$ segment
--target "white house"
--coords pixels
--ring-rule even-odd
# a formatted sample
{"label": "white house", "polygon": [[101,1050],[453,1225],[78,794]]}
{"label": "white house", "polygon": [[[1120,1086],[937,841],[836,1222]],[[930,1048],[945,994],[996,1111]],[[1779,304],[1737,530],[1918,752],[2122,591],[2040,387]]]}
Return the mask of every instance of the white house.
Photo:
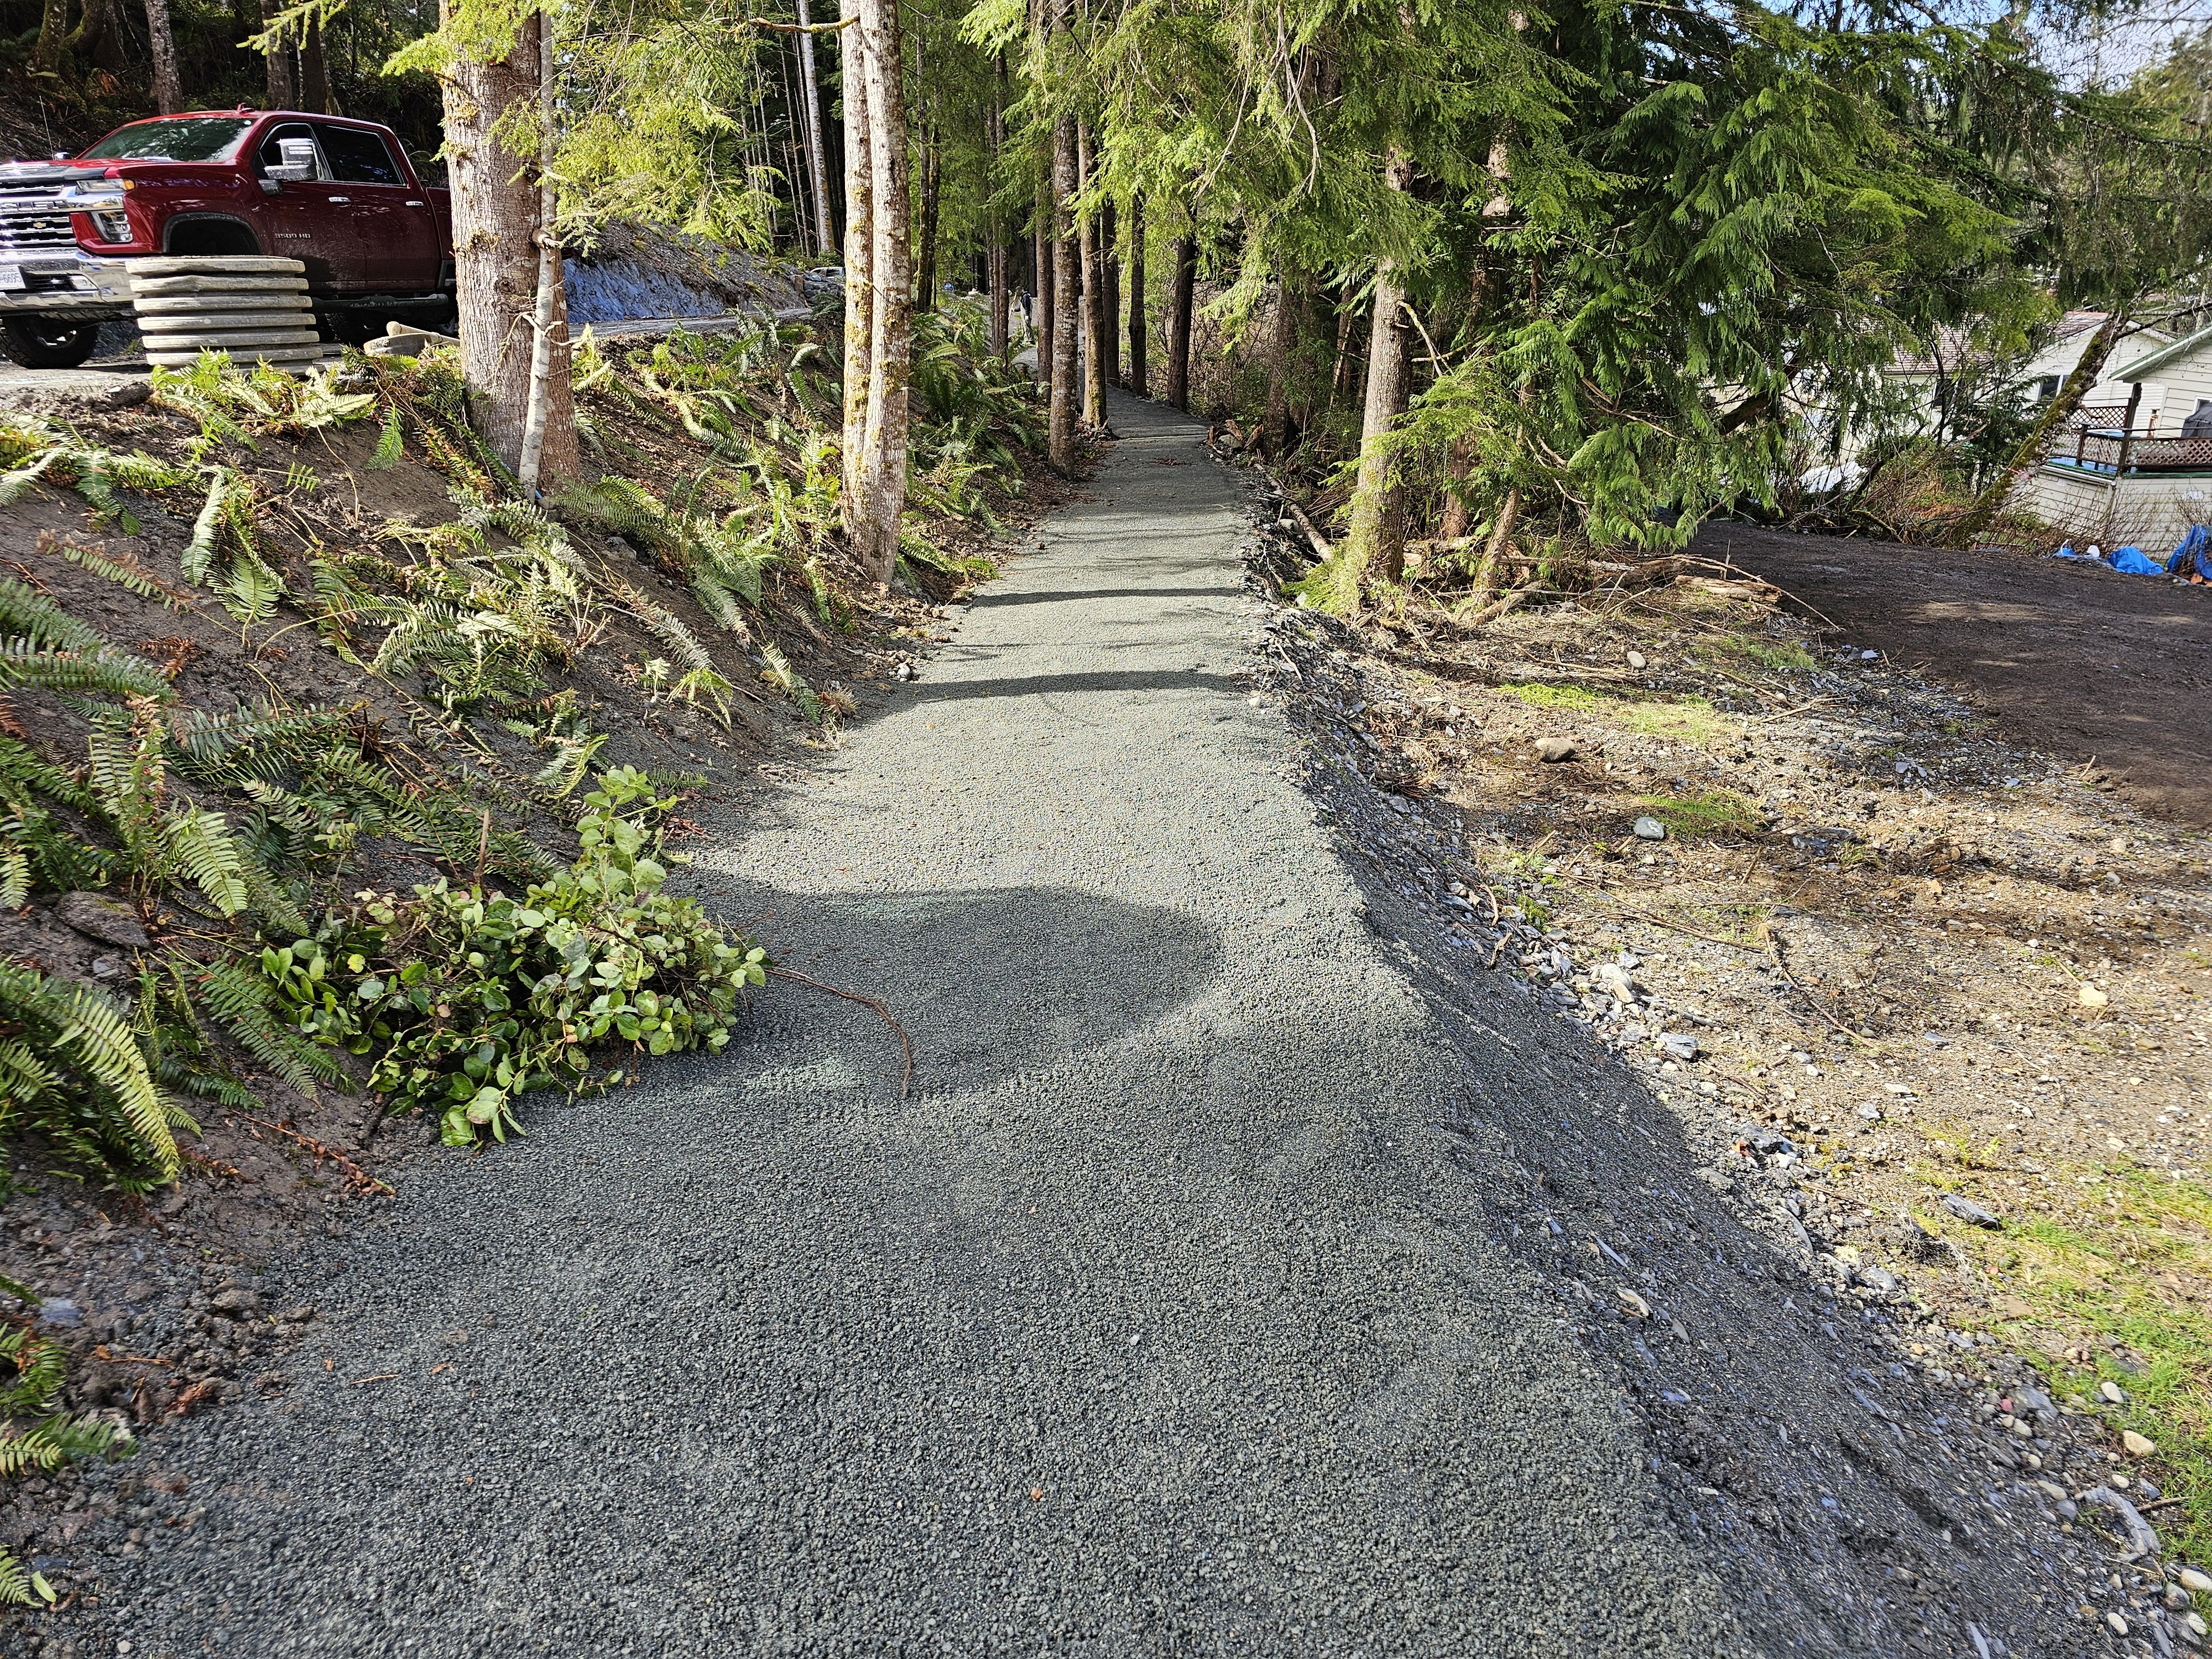
{"label": "white house", "polygon": [[2094,541],[2110,548],[2132,544],[2154,554],[2170,550],[2195,523],[2212,523],[2212,326],[2179,339],[2141,339],[2130,343],[2146,347],[2123,356],[2085,399],[2081,414],[2014,494],[2013,504],[2037,514],[2079,544]]}

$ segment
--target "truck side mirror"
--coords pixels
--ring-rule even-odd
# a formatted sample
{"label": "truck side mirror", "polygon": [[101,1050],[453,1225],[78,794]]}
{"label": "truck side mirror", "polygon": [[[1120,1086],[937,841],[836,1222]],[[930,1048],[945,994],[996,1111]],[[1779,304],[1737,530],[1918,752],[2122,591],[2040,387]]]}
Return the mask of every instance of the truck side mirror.
{"label": "truck side mirror", "polygon": [[283,182],[309,182],[318,176],[316,148],[312,139],[301,137],[285,137],[278,141],[280,163],[267,169],[268,178]]}

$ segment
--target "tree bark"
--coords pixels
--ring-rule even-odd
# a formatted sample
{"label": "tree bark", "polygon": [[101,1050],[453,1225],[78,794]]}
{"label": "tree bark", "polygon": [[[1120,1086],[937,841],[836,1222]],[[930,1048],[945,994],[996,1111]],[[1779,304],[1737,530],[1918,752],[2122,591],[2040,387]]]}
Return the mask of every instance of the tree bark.
{"label": "tree bark", "polygon": [[[987,216],[987,284],[989,299],[989,346],[994,354],[1004,358],[1009,346],[1010,298],[1008,273],[1009,252],[1002,216],[994,204]],[[987,177],[998,177],[1000,157],[1004,141],[1003,116],[1007,68],[1003,52],[997,58],[992,103],[986,113]]]}
{"label": "tree bark", "polygon": [[897,0],[859,0],[866,88],[871,187],[873,202],[872,263],[874,287],[860,482],[863,498],[853,544],[866,574],[888,584],[896,570],[907,487],[913,297],[906,119]]}
{"label": "tree bark", "polygon": [[1049,386],[1055,332],[1055,285],[1053,191],[1051,169],[1048,166],[1040,183],[1037,195],[1032,254],[1036,285],[1035,353],[1036,379]]}
{"label": "tree bark", "polygon": [[544,484],[574,477],[580,469],[574,434],[561,252],[557,234],[553,159],[555,153],[555,32],[551,13],[541,10],[535,20],[539,59],[538,106],[539,154],[536,168],[538,187],[538,270],[533,320],[530,396],[518,470],[519,480],[526,491],[538,493]]}
{"label": "tree bark", "polygon": [[2111,313],[2092,337],[2073,370],[2004,465],[1994,476],[1949,532],[1948,544],[1964,549],[1987,530],[2021,476],[2036,465],[2055,434],[2063,430],[2101,374],[2115,346],[2132,319],[2124,307]]}
{"label": "tree bark", "polygon": [[1135,396],[1148,398],[1146,290],[1144,198],[1140,193],[1132,196],[1129,235],[1129,388]]}
{"label": "tree bark", "polygon": [[818,88],[808,0],[796,0],[798,21],[802,26],[796,37],[796,48],[802,84],[802,99],[806,133],[806,150],[814,196],[816,239],[818,254],[826,259],[836,246],[832,228]]}
{"label": "tree bark", "polygon": [[316,112],[331,113],[331,103],[321,25],[318,22],[310,22],[299,48],[303,107]]}
{"label": "tree bark", "polygon": [[[292,70],[292,57],[290,46],[279,43],[271,46],[265,54],[265,107],[276,110],[294,108],[295,101]],[[260,10],[264,28],[272,25],[282,8],[282,0],[260,0]]]}
{"label": "tree bark", "polygon": [[[1094,428],[1104,426],[1105,326],[1098,221],[1095,215],[1079,216],[1081,259],[1084,395],[1082,416],[1086,425]],[[1078,125],[1079,190],[1087,190],[1093,175],[1093,156],[1089,126]]]}
{"label": "tree bark", "polygon": [[44,0],[33,57],[33,63],[39,69],[58,75],[66,65],[70,0]]}
{"label": "tree bark", "polygon": [[[1402,580],[1404,556],[1403,489],[1383,445],[1406,402],[1407,364],[1401,268],[1397,258],[1386,253],[1378,263],[1375,289],[1360,458],[1344,554],[1347,583],[1355,584],[1362,573],[1372,569],[1393,584]],[[1393,144],[1386,160],[1385,183],[1392,191],[1403,191],[1411,185],[1411,157],[1401,146]],[[1348,600],[1357,596],[1355,586],[1342,593]]]}
{"label": "tree bark", "polygon": [[938,235],[941,179],[940,151],[938,134],[933,125],[924,130],[921,146],[921,175],[920,185],[921,224],[919,242],[919,267],[915,296],[917,311],[933,311],[938,290]]}
{"label": "tree bark", "polygon": [[152,59],[153,86],[158,112],[165,115],[181,110],[184,101],[174,43],[168,0],[146,0],[150,56]]}
{"label": "tree bark", "polygon": [[[541,256],[538,238],[544,226],[538,157],[510,151],[494,130],[513,111],[526,132],[539,94],[540,58],[536,27],[526,24],[508,55],[492,63],[458,58],[442,82],[450,169],[459,331],[471,422],[503,465],[519,470],[531,398],[533,335]],[[547,389],[543,446],[543,471],[552,477],[572,477],[579,469],[568,377],[551,375]],[[556,327],[563,326],[556,294]]]}
{"label": "tree bark", "polygon": [[1074,463],[1074,434],[1078,400],[1077,298],[1079,257],[1073,234],[1070,206],[1078,188],[1077,140],[1073,119],[1063,116],[1054,125],[1053,212],[1054,223],[1051,380],[1048,401],[1048,460],[1058,471],[1072,473]]}
{"label": "tree bark", "polygon": [[1121,343],[1121,330],[1119,255],[1116,244],[1117,216],[1111,198],[1102,204],[1097,222],[1104,375],[1107,383],[1119,387],[1126,384],[1122,368]]}
{"label": "tree bark", "polygon": [[1289,386],[1302,312],[1303,290],[1297,273],[1285,259],[1279,273],[1277,309],[1266,408],[1262,429],[1263,449],[1271,455],[1279,456],[1289,449],[1291,440]]}
{"label": "tree bark", "polygon": [[[861,466],[874,311],[872,177],[865,56],[858,25],[850,23],[840,33],[843,113],[843,144],[846,217],[844,262],[844,368],[842,385],[841,523],[851,544],[859,545],[863,483]],[[841,17],[858,19],[860,0],[842,0]]]}
{"label": "tree bark", "polygon": [[1167,310],[1168,356],[1165,401],[1174,408],[1188,412],[1188,392],[1197,257],[1195,234],[1187,234],[1175,240],[1173,246],[1175,263]]}

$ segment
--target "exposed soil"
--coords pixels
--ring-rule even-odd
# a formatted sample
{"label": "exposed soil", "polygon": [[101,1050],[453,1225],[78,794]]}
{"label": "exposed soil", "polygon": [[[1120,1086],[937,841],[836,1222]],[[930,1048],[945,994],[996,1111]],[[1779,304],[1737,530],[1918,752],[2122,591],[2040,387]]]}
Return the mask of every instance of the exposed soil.
{"label": "exposed soil", "polygon": [[2212,824],[2212,702],[2203,695],[2212,681],[2212,592],[2166,578],[2124,575],[2098,566],[1998,552],[1948,552],[1857,538],[1796,535],[1737,523],[1708,524],[1692,545],[1702,555],[1734,562],[1774,583],[1849,639],[1936,677],[1996,716],[2014,741],[2109,770],[2132,799],[2165,818],[2201,828]]}
{"label": "exposed soil", "polygon": [[[1316,787],[1406,894],[1462,935],[1469,960],[1525,981],[1550,1006],[1641,1064],[1669,1113],[1726,1128],[1724,1160],[1810,1273],[1866,1304],[1899,1364],[1965,1394],[1954,1419],[2022,1426],[1960,1443],[2002,1496],[2080,1530],[2084,1486],[2103,1474],[2143,1504],[2170,1547],[2202,1559],[2212,1540],[2202,1343],[2212,1301],[2206,994],[2212,992],[2212,895],[2204,835],[2146,815],[2084,767],[2024,745],[2057,747],[2027,696],[1992,719],[1957,687],[1904,665],[1916,606],[1932,640],[1972,650],[1967,582],[1922,596],[1899,549],[1762,535],[1752,567],[1785,582],[1835,548],[1879,575],[1899,626],[1846,621],[1840,634],[1757,596],[1690,585],[1514,614],[1469,639],[1417,617],[1409,635],[1285,612],[1285,688],[1326,757]],[[2027,684],[2034,650],[2074,653],[2050,684],[2080,688],[2100,631],[2146,615],[2189,639],[2198,596],[2068,571],[2051,574],[2026,648],[1979,647]],[[2109,1572],[2092,1552],[2069,1566],[2092,1621],[2117,1612],[2141,1638],[2163,1591],[2154,1571]],[[2045,1420],[2017,1412],[2019,1387],[2039,1376],[2055,1401]],[[1875,587],[1826,576],[1865,617],[1879,610]],[[2092,595],[2094,617],[2068,617],[2051,596]],[[1401,797],[1397,811],[1373,814],[1371,783]],[[1568,759],[1540,759],[1541,738],[1571,739]],[[2122,1449],[2128,1428],[2153,1438],[2154,1455]],[[1659,819],[1664,839],[1639,838],[1638,819]]]}

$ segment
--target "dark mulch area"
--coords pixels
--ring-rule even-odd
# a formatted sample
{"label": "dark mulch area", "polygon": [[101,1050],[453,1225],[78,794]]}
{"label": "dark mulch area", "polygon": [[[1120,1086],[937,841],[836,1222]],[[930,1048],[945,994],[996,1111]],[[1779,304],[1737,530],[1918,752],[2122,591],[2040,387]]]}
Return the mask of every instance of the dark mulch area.
{"label": "dark mulch area", "polygon": [[1719,521],[1701,529],[1692,550],[1705,557],[1725,557],[1784,589],[1796,603],[1837,625],[1847,638],[1942,680],[1989,710],[2017,741],[2086,763],[2093,758],[2142,808],[2191,827],[2212,826],[2212,707],[2200,695],[2212,680],[2212,592],[2065,562],[1997,553],[1951,553],[1864,539],[1801,535]]}

